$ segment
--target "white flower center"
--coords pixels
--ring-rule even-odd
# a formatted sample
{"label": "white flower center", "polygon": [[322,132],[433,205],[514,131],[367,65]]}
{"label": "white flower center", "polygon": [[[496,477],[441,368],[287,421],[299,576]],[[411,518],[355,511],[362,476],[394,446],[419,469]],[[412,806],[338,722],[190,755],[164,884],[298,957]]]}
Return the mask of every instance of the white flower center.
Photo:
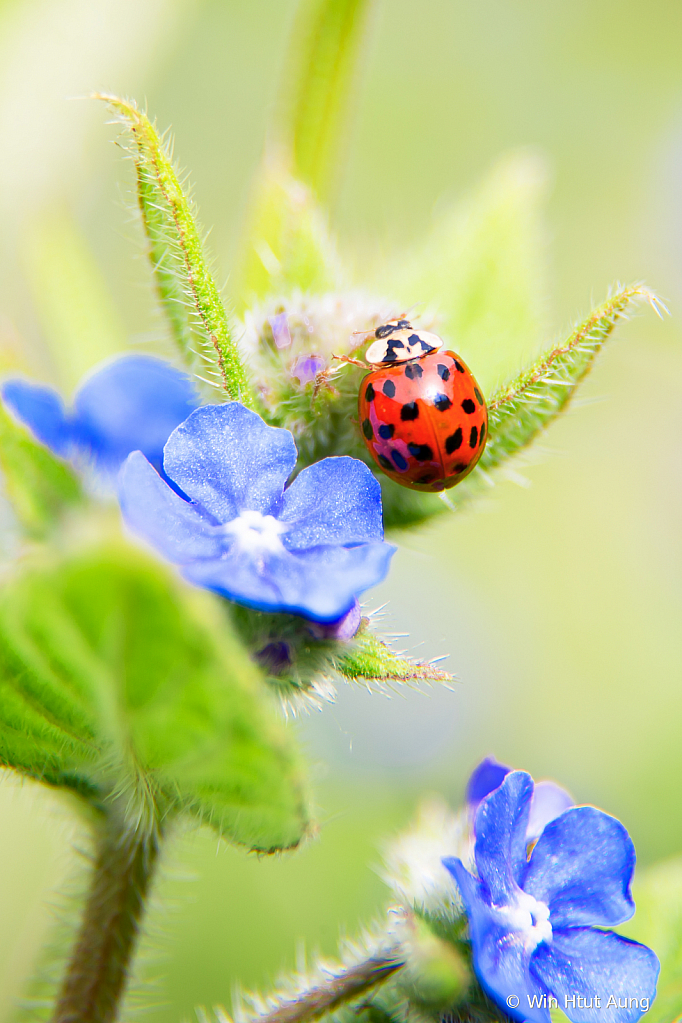
{"label": "white flower center", "polygon": [[507,906],[499,906],[495,907],[502,922],[522,937],[526,949],[531,952],[542,942],[552,943],[552,927],[549,920],[550,912],[547,905],[525,892],[519,890],[515,902]]}
{"label": "white flower center", "polygon": [[227,534],[234,536],[240,549],[244,551],[257,553],[264,552],[278,552],[284,549],[279,536],[289,528],[287,524],[279,521],[271,515],[263,516],[260,512],[251,510],[243,510],[238,517],[223,525],[223,531]]}

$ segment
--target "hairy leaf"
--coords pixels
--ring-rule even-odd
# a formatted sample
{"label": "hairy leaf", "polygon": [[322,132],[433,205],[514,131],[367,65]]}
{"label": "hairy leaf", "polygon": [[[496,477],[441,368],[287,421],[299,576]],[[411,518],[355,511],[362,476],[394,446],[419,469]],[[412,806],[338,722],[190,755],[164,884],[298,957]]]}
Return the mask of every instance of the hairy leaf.
{"label": "hairy leaf", "polygon": [[543,160],[537,154],[521,152],[506,157],[474,194],[438,212],[432,231],[403,267],[398,267],[390,282],[393,292],[402,295],[407,309],[414,302],[416,322],[425,305],[432,305],[442,317],[441,332],[448,343],[467,360],[484,391],[513,371],[537,349],[545,325],[544,242],[540,213],[547,175]]}
{"label": "hairy leaf", "polygon": [[48,449],[33,440],[24,428],[15,421],[0,404],[0,464],[5,492],[22,527],[29,536],[39,538],[46,536],[57,522],[61,513],[79,503],[84,498],[78,479],[67,464],[50,453]]}
{"label": "hairy leaf", "polygon": [[252,211],[244,244],[243,262],[236,290],[236,307],[240,314],[248,307],[272,294],[285,297],[297,290],[310,293],[322,293],[340,288],[343,282],[341,266],[334,240],[329,231],[325,215],[317,203],[309,187],[292,177],[283,158],[272,153],[266,160],[256,185]]}
{"label": "hairy leaf", "polygon": [[153,799],[160,813],[187,811],[231,840],[265,852],[298,844],[308,825],[296,760],[259,692],[255,670],[212,599],[177,585],[164,569],[133,550],[119,544],[50,567],[36,568],[9,584],[0,598],[0,762],[50,784],[68,788],[102,804],[114,794],[128,793],[130,814],[144,820]]}
{"label": "hairy leaf", "polygon": [[456,508],[481,491],[490,479],[488,474],[500,468],[530,445],[566,408],[578,387],[593,366],[595,358],[611,335],[618,321],[623,318],[637,301],[646,300],[658,311],[664,307],[650,290],[639,284],[619,287],[581,323],[577,325],[567,339],[555,345],[511,381],[494,392],[488,399],[489,417],[488,442],[476,469],[461,485],[445,495],[447,503]]}
{"label": "hairy leaf", "polygon": [[335,695],[335,683],[342,680],[359,683],[386,690],[401,684],[416,685],[421,682],[450,684],[453,676],[431,664],[418,663],[393,653],[390,648],[371,632],[369,618],[362,618],[359,630],[352,640],[339,640],[332,638],[325,628],[293,615],[269,614],[238,605],[230,605],[230,615],[241,638],[255,661],[263,670],[269,683],[282,699],[286,707],[296,713],[300,707],[318,706],[322,700],[332,700]]}
{"label": "hairy leaf", "polygon": [[183,188],[171,158],[169,143],[134,102],[107,95],[99,95],[112,109],[131,134],[137,177],[138,197],[159,295],[181,355],[190,369],[209,389],[212,400],[237,399],[252,408],[253,400],[226,312],[205,255],[192,201]]}
{"label": "hairy leaf", "polygon": [[333,183],[339,160],[348,105],[357,77],[357,67],[372,0],[303,0],[293,35],[290,57],[287,63],[289,79],[285,84],[285,108],[283,112],[283,142],[292,152],[292,169],[294,177],[309,185],[318,196],[325,197]]}
{"label": "hairy leaf", "polygon": [[368,621],[366,618],[354,641],[337,660],[337,669],[347,680],[389,687],[393,684],[408,684],[426,682],[452,683],[452,676],[448,673],[430,663],[416,662],[396,654],[368,628]]}
{"label": "hairy leaf", "polygon": [[483,470],[490,470],[525,447],[565,409],[577,388],[593,366],[594,359],[611,335],[618,321],[637,300],[645,299],[657,308],[657,298],[640,284],[618,289],[584,321],[576,327],[566,340],[554,346],[508,384],[496,391],[489,399],[489,440],[480,463]]}

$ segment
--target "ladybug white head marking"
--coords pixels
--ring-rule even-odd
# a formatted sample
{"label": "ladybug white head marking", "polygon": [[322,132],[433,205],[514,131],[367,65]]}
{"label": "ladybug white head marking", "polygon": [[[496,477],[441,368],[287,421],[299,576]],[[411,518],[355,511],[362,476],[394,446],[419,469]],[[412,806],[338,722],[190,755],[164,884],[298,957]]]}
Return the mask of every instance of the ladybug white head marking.
{"label": "ladybug white head marking", "polygon": [[443,343],[438,336],[430,332],[414,330],[407,319],[399,319],[382,325],[375,330],[375,340],[369,347],[365,355],[366,361],[374,365],[401,363],[422,357],[442,347]]}

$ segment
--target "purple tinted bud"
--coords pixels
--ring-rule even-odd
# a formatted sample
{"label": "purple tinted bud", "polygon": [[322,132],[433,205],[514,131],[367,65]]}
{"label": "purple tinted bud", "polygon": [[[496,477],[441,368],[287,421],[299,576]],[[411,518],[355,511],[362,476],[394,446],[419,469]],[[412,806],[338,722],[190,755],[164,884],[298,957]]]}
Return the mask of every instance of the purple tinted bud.
{"label": "purple tinted bud", "polygon": [[331,639],[339,641],[347,641],[353,638],[358,631],[361,621],[361,611],[357,598],[353,605],[347,613],[335,622],[323,624],[317,623],[311,623],[308,628],[317,639]]}
{"label": "purple tinted bud", "polygon": [[255,653],[254,658],[259,665],[268,673],[276,676],[280,674],[290,666],[292,661],[288,644],[282,641],[277,641],[269,643],[260,650]]}
{"label": "purple tinted bud", "polygon": [[292,370],[292,375],[298,379],[300,385],[304,385],[313,380],[316,376],[325,366],[325,359],[318,355],[314,355],[301,356],[296,362]]}
{"label": "purple tinted bud", "polygon": [[500,786],[511,768],[498,762],[492,757],[487,757],[475,768],[468,782],[465,795],[466,801],[472,810],[475,810],[479,803],[491,792]]}
{"label": "purple tinted bud", "polygon": [[275,344],[278,349],[282,349],[291,346],[292,340],[288,325],[287,314],[283,312],[272,317],[268,321],[271,327]]}

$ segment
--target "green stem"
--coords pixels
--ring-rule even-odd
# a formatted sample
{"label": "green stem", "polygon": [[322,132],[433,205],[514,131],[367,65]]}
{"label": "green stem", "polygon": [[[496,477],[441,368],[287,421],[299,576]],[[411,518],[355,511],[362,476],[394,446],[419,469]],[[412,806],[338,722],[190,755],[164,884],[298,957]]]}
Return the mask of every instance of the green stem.
{"label": "green stem", "polygon": [[95,862],[83,918],[62,985],[51,1023],[111,1023],[116,1019],[117,1011],[129,974],[129,968],[138,937],[146,900],[159,851],[158,834],[141,834],[127,829],[111,815],[105,818],[99,830]]}
{"label": "green stem", "polygon": [[382,982],[405,965],[400,949],[397,947],[379,952],[362,961],[332,976],[322,983],[309,989],[290,1001],[286,1001],[268,1013],[257,1017],[253,1023],[302,1023],[315,1020],[345,1003],[353,1001],[369,990]]}

